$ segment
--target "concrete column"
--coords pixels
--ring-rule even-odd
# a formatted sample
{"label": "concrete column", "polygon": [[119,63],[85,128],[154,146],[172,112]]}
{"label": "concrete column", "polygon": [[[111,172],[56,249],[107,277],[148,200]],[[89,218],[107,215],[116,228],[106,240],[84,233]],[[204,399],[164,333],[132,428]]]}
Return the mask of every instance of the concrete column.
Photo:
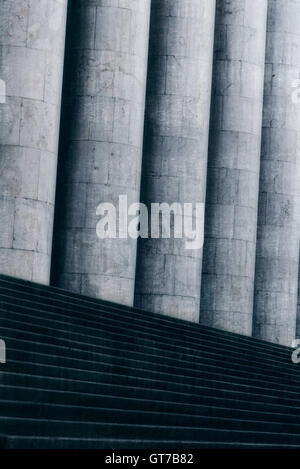
{"label": "concrete column", "polygon": [[261,134],[267,13],[267,0],[217,0],[213,85],[212,111],[208,163],[207,203],[206,208],[205,239],[203,263],[200,323],[210,326],[247,335],[252,333],[254,279],[260,161]]}
{"label": "concrete column", "polygon": [[98,239],[96,232],[96,226],[101,217],[95,214],[100,203],[111,203],[118,207],[119,195],[128,195],[128,205],[139,201],[148,49],[150,10],[150,0],[71,0],[68,29],[67,66],[64,91],[66,98],[64,112],[64,126],[62,130],[61,165],[59,169],[59,184],[56,226],[55,261],[53,267],[53,280],[56,285],[80,293],[129,305],[133,303],[136,256],[136,239]]}
{"label": "concrete column", "polygon": [[0,5],[0,81],[1,86],[0,115],[0,214],[1,220],[0,243],[0,272],[9,275],[46,284],[49,282],[57,160],[57,155],[64,53],[67,0],[1,0]]}
{"label": "concrete column", "polygon": [[[149,207],[151,203],[204,203],[205,197],[212,66],[215,11],[215,0],[152,0],[149,72],[146,108],[145,137],[143,170],[142,199]],[[135,302],[137,306],[167,315],[180,317],[192,321],[199,321],[199,314],[202,250],[187,250],[184,239],[175,239],[172,235],[171,239],[143,239],[139,246]]]}
{"label": "concrete column", "polygon": [[[298,282],[298,287],[297,304],[297,313],[296,330],[296,338],[300,339],[300,258],[299,260],[299,265]],[[299,253],[300,255],[300,252]]]}
{"label": "concrete column", "polygon": [[253,335],[261,339],[290,346],[295,336],[298,280],[300,209],[299,201],[300,189],[300,110],[299,89],[300,67],[300,0],[269,0],[264,108],[259,210],[256,269]]}

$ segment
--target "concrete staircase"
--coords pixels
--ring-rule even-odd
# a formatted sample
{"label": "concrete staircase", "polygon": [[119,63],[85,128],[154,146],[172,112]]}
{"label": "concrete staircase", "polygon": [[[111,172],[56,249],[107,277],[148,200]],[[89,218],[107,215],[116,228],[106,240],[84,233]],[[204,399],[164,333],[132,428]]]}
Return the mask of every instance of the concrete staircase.
{"label": "concrete staircase", "polygon": [[209,448],[300,447],[300,367],[291,363],[291,349],[253,339],[142,311],[84,297],[60,290],[6,277],[0,275],[0,338],[7,342],[7,364],[0,364],[0,448],[91,448],[120,449],[159,448],[176,449]]}

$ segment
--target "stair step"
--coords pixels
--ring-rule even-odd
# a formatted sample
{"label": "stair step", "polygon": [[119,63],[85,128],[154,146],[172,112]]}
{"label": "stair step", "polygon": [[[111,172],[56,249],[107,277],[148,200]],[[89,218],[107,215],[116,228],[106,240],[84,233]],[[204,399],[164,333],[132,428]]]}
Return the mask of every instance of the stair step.
{"label": "stair step", "polygon": [[0,275],[0,338],[6,341],[7,363],[0,366],[0,448],[77,448],[146,449],[160,447],[177,450],[181,448],[297,448],[300,444],[300,404],[298,399],[300,386],[300,368],[291,362],[292,349],[250,338],[125,306],[119,305]]}

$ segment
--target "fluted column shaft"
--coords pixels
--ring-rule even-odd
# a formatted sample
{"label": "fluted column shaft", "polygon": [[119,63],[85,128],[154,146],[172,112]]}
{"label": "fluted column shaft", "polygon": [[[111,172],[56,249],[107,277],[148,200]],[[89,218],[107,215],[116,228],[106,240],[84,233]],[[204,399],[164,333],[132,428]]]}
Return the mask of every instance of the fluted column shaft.
{"label": "fluted column shaft", "polygon": [[0,242],[0,272],[9,275],[46,284],[49,282],[51,259],[53,220],[56,177],[58,140],[60,115],[62,78],[64,55],[67,0],[1,0],[0,5],[0,78],[1,82],[0,121],[0,215],[1,219]]}
{"label": "fluted column shaft", "polygon": [[208,163],[208,173],[205,233],[200,322],[203,324],[247,335],[252,333],[254,279],[259,180],[265,53],[267,13],[267,0],[217,0],[212,106]]}
{"label": "fluted column shaft", "polygon": [[139,201],[148,49],[150,10],[150,0],[88,0],[80,1],[70,0],[70,6],[65,87],[64,126],[62,130],[62,144],[60,153],[59,184],[56,224],[55,258],[53,268],[54,283],[58,286],[88,295],[129,305],[133,302],[137,241],[129,237],[120,239],[118,225],[117,238],[98,239],[95,227],[100,219],[96,212],[100,203],[111,203],[118,209],[119,195],[127,195],[129,204]]}
{"label": "fluted column shaft", "polygon": [[[205,197],[210,100],[215,10],[215,2],[211,0],[183,0],[179,1],[153,0],[151,16],[149,74],[146,107],[144,157],[143,166],[142,201],[150,208],[150,203],[204,203]],[[192,321],[199,321],[199,309],[202,255],[202,248],[198,250],[186,249],[184,239],[175,238],[171,235],[171,239],[144,239],[139,243],[135,305],[163,314],[180,317]]]}
{"label": "fluted column shaft", "polygon": [[253,332],[255,337],[290,346],[295,336],[297,301],[299,249],[299,229],[300,207],[299,203],[300,187],[300,109],[299,100],[295,99],[295,84],[300,76],[300,2],[296,0],[269,0],[264,107],[259,209],[255,288],[255,298]]}

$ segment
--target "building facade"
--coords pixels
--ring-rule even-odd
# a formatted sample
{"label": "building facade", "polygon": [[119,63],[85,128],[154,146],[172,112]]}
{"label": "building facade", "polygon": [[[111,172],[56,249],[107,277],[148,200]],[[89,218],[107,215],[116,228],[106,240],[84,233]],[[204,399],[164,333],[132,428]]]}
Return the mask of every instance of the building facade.
{"label": "building facade", "polygon": [[[2,223],[0,233],[0,273],[45,284],[52,284],[71,291],[139,308],[290,346],[300,328],[299,294],[298,290],[300,219],[300,0],[68,0],[3,0],[0,4],[0,209]],[[140,202],[146,210],[161,204],[175,204],[168,215],[172,231],[169,237],[158,207],[158,229],[147,236],[136,216],[141,210]],[[192,250],[184,236],[174,236],[178,220],[192,227],[195,222],[203,225],[204,245]],[[112,209],[105,236],[100,236],[96,226]],[[131,222],[136,224],[136,235],[128,233]],[[153,229],[152,212],[145,222]],[[109,224],[118,220],[115,231]],[[180,211],[192,206],[189,214]]]}

